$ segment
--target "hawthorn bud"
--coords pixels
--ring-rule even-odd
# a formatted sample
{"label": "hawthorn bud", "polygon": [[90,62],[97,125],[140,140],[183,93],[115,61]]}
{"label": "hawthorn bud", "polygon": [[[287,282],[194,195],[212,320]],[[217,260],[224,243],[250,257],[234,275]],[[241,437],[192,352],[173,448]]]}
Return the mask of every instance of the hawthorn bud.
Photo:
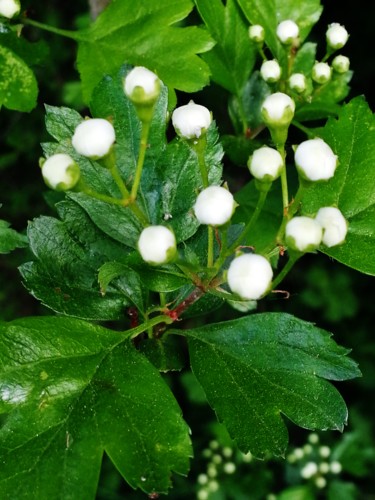
{"label": "hawthorn bud", "polygon": [[309,181],[316,181],[327,180],[334,176],[338,161],[337,157],[329,146],[320,137],[302,142],[296,149],[295,154],[295,163],[298,171],[302,178]]}
{"label": "hawthorn bud", "polygon": [[19,0],[0,0],[0,16],[10,19],[14,17],[20,13],[21,8]]}
{"label": "hawthorn bud", "polygon": [[143,230],[138,241],[138,249],[144,261],[152,265],[161,265],[169,262],[176,256],[176,242],[174,234],[171,230],[164,226],[157,225],[147,227]]}
{"label": "hawthorn bud", "polygon": [[228,190],[223,187],[217,186],[209,186],[200,193],[193,208],[198,221],[202,224],[216,226],[220,226],[228,222],[232,216],[236,206],[233,196]]}
{"label": "hawthorn bud", "polygon": [[257,43],[263,43],[265,38],[265,32],[263,26],[259,25],[254,25],[250,26],[248,31],[249,35],[249,38],[253,41]]}
{"label": "hawthorn bud", "polygon": [[286,94],[278,92],[268,96],[263,103],[261,109],[262,116],[266,125],[273,127],[288,126],[292,120],[294,115],[295,105],[294,101]]}
{"label": "hawthorn bud", "polygon": [[334,207],[324,207],[319,209],[315,219],[323,228],[323,235],[322,242],[325,246],[330,247],[338,245],[344,242],[345,240],[348,228],[348,223],[339,209]]}
{"label": "hawthorn bud", "polygon": [[337,73],[341,74],[346,73],[349,69],[350,65],[350,61],[349,58],[343,55],[337,55],[332,61],[332,67]]}
{"label": "hawthorn bud", "polygon": [[231,290],[242,298],[248,300],[258,300],[265,294],[270,287],[272,281],[273,275],[272,267],[266,258],[260,255],[254,254],[244,254],[233,259],[229,267],[227,277],[228,284]]}
{"label": "hawthorn bud", "polygon": [[316,462],[314,462],[310,461],[312,462],[307,462],[301,470],[300,473],[302,478],[307,479],[309,479],[318,473],[318,466]]}
{"label": "hawthorn bud", "polygon": [[333,23],[328,26],[326,33],[326,39],[328,47],[334,50],[340,49],[348,42],[349,35],[347,31],[344,26],[343,26],[338,23]]}
{"label": "hawthorn bud", "polygon": [[289,45],[293,43],[297,39],[299,35],[299,27],[294,21],[290,20],[285,20],[278,24],[276,31],[276,35],[282,44]]}
{"label": "hawthorn bud", "polygon": [[295,73],[290,76],[288,81],[289,85],[289,88],[293,91],[299,94],[303,93],[306,89],[307,85],[306,82],[306,78],[304,74],[300,73]]}
{"label": "hawthorn bud", "polygon": [[314,219],[303,216],[293,217],[287,224],[285,231],[285,238],[287,246],[291,249],[300,252],[308,252],[316,250],[319,246],[322,240],[322,235],[323,231],[321,225]]}
{"label": "hawthorn bud", "polygon": [[79,167],[69,155],[65,154],[55,154],[44,161],[41,167],[42,175],[45,182],[49,187],[57,191],[66,191],[72,189],[77,183],[80,177],[80,171]]}
{"label": "hawthorn bud", "polygon": [[281,75],[281,68],[277,60],[269,60],[263,62],[260,69],[260,73],[263,79],[264,80],[268,83],[274,83],[278,81],[280,79]]}
{"label": "hawthorn bud", "polygon": [[188,104],[177,108],[173,111],[172,118],[172,122],[176,132],[179,136],[185,139],[194,139],[199,138],[206,133],[212,121],[211,113],[209,111],[206,107],[196,104],[192,100]]}
{"label": "hawthorn bud", "polygon": [[321,85],[325,84],[326,83],[331,79],[332,71],[332,70],[328,63],[322,62],[316,62],[313,67],[312,70],[312,77],[313,81]]}
{"label": "hawthorn bud", "polygon": [[254,177],[260,181],[267,182],[272,182],[280,176],[284,165],[283,159],[280,153],[276,150],[267,146],[263,146],[253,152],[253,155],[249,157],[248,166],[251,173]]}
{"label": "hawthorn bud", "polygon": [[144,67],[139,66],[132,69],[126,76],[124,82],[124,91],[128,98],[136,105],[153,105],[157,100],[159,96],[161,88],[161,83],[156,74]]}
{"label": "hawthorn bud", "polygon": [[92,118],[82,121],[76,128],[72,140],[72,144],[75,150],[80,154],[91,159],[96,160],[105,157],[110,151],[115,140],[115,132],[111,123],[105,119],[97,118]]}

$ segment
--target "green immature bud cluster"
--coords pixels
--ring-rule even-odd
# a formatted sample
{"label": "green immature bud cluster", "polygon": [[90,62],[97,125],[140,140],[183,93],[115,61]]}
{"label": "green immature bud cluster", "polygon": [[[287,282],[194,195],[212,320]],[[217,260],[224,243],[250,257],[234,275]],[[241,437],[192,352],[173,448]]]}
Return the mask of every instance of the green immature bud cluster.
{"label": "green immature bud cluster", "polygon": [[253,25],[249,27],[249,38],[253,41],[260,44],[264,42],[265,36],[265,32],[263,26],[259,25]]}
{"label": "green immature bud cluster", "polygon": [[66,191],[71,189],[76,185],[80,178],[80,171],[79,167],[69,155],[65,154],[54,154],[42,163],[41,169],[43,178],[46,184],[51,188],[57,191]]}
{"label": "green immature bud cluster", "polygon": [[14,17],[20,13],[21,8],[19,0],[0,0],[0,16],[10,19]]}

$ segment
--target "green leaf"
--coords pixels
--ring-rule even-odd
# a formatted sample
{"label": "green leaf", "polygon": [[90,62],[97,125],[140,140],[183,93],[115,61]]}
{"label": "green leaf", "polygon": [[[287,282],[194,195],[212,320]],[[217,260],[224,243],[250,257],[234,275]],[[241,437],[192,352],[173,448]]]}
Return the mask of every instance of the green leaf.
{"label": "green leaf", "polygon": [[40,65],[45,62],[49,55],[49,48],[47,43],[44,39],[37,42],[31,42],[21,36],[15,31],[3,32],[0,27],[0,45],[12,51],[29,66],[33,66]]}
{"label": "green leaf", "polygon": [[17,248],[22,248],[27,247],[28,243],[27,237],[10,228],[10,224],[4,220],[0,220],[0,253],[5,254],[10,252]]}
{"label": "green leaf", "polygon": [[82,81],[84,99],[89,102],[93,90],[105,75],[113,75],[124,62],[134,65],[145,66],[156,73],[167,86],[188,92],[198,91],[209,82],[209,69],[205,62],[196,55],[212,48],[213,42],[206,31],[194,26],[181,28],[173,25],[182,20],[192,11],[193,3],[189,0],[165,0],[161,3],[150,0],[140,0],[135,3],[113,0],[90,28],[80,34],[77,62]]}
{"label": "green leaf", "polygon": [[47,105],[45,105],[46,115],[45,122],[47,131],[52,137],[58,141],[62,141],[66,140],[70,142],[76,128],[82,121],[81,115],[75,110],[65,107],[58,107]]}
{"label": "green leaf", "polygon": [[296,22],[300,29],[300,38],[302,43],[304,41],[313,26],[318,20],[321,14],[322,10],[319,0],[237,0],[243,10],[245,15],[251,24],[259,24],[263,26],[265,30],[265,39],[267,44],[275,57],[285,56],[285,52],[276,35],[276,29],[278,24],[282,21],[290,19]]}
{"label": "green leaf", "polygon": [[173,336],[168,335],[156,340],[156,338],[143,340],[139,345],[139,349],[160,372],[180,371],[184,368],[186,363],[185,354],[186,347],[181,343],[181,339]]}
{"label": "green leaf", "polygon": [[339,208],[349,223],[349,230],[345,243],[339,246],[330,248],[321,247],[321,251],[348,266],[368,274],[375,275],[375,258],[373,250],[375,242],[375,185],[373,181],[373,165],[375,161],[375,126],[374,117],[363,97],[357,97],[343,107],[337,119],[330,119],[324,128],[320,130],[320,135],[332,148],[339,160],[339,165],[333,178],[324,183],[316,183],[307,188],[302,201],[302,209],[304,214],[315,215],[319,208],[323,206],[335,206]]}
{"label": "green leaf", "polygon": [[188,429],[181,417],[181,411],[173,396],[155,368],[127,341],[121,344],[123,334],[81,321],[67,318],[45,317],[19,320],[8,324],[2,323],[0,329],[1,360],[0,381],[0,409],[2,424],[0,432],[0,454],[1,458],[0,487],[3,498],[43,499],[52,498],[67,498],[94,499],[103,452],[107,454],[129,484],[146,492],[166,492],[170,485],[172,470],[182,475],[187,473],[191,451]]}
{"label": "green leaf", "polygon": [[248,34],[248,26],[235,0],[227,0],[225,7],[221,0],[195,0],[199,13],[216,43],[215,47],[210,51],[201,56],[208,64],[212,73],[211,79],[235,95],[240,96],[243,88],[254,65],[257,53],[254,44],[251,43]]}
{"label": "green leaf", "polygon": [[288,433],[281,414],[300,426],[309,429],[331,429],[342,430],[347,420],[347,410],[344,402],[337,390],[325,380],[345,380],[361,375],[355,362],[345,356],[349,351],[339,346],[331,339],[331,334],[308,323],[283,313],[267,313],[245,317],[235,320],[184,331],[188,339],[192,370],[205,391],[209,402],[243,452],[251,451],[255,456],[262,457],[269,453],[283,456],[288,443]]}
{"label": "green leaf", "polygon": [[2,70],[0,85],[0,107],[4,106],[9,109],[26,112],[30,111],[36,106],[38,90],[36,80],[34,74],[25,62],[12,51],[3,46],[0,46],[0,66]]}

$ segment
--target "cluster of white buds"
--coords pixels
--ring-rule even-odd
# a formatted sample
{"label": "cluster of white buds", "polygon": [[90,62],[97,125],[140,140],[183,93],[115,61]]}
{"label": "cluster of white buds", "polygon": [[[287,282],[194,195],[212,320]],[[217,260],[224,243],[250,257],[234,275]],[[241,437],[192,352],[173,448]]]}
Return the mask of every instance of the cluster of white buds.
{"label": "cluster of white buds", "polygon": [[291,90],[299,94],[303,93],[305,91],[307,86],[306,77],[303,73],[295,73],[290,76],[288,81],[289,87]]}
{"label": "cluster of white buds", "polygon": [[280,80],[281,74],[281,68],[277,60],[273,59],[275,60],[268,60],[263,62],[260,69],[260,72],[262,79],[268,83],[274,83]]}
{"label": "cluster of white buds", "polygon": [[51,188],[58,191],[64,191],[72,189],[76,185],[80,178],[80,171],[79,167],[73,159],[68,154],[55,154],[46,159],[41,165],[42,176],[46,184]]}
{"label": "cluster of white buds", "polygon": [[327,45],[330,49],[337,50],[342,48],[347,43],[349,36],[347,31],[344,26],[343,26],[338,23],[333,23],[328,26],[326,33],[326,37]]}
{"label": "cluster of white buds", "polygon": [[76,128],[72,140],[72,144],[75,150],[81,155],[89,158],[95,160],[103,158],[109,154],[116,139],[115,132],[112,124],[107,120],[99,118],[91,118],[83,121]]}
{"label": "cluster of white buds", "polygon": [[20,13],[21,8],[19,0],[0,0],[0,16],[10,19],[14,17]]}
{"label": "cluster of white buds", "polygon": [[265,36],[265,32],[263,26],[259,25],[251,25],[248,30],[249,38],[253,41],[260,44],[264,42]]}
{"label": "cluster of white buds", "polygon": [[332,66],[333,70],[340,74],[347,73],[345,72],[349,71],[350,65],[350,61],[348,57],[343,55],[337,55],[332,61]]}
{"label": "cluster of white buds", "polygon": [[124,82],[124,91],[128,98],[136,105],[153,105],[156,101],[160,93],[161,83],[156,74],[144,67],[139,66],[132,69],[126,76]]}
{"label": "cluster of white buds", "polygon": [[234,200],[233,196],[226,188],[218,186],[209,186],[200,193],[197,198],[193,209],[196,217],[200,223],[213,226],[221,226],[227,223],[231,218],[236,207],[236,203]]}
{"label": "cluster of white buds", "polygon": [[165,264],[173,260],[176,254],[176,240],[173,231],[164,226],[157,225],[147,227],[142,231],[138,241],[138,249],[144,261],[152,265],[160,265]]}
{"label": "cluster of white buds", "polygon": [[280,153],[275,149],[265,146],[263,146],[253,152],[248,161],[248,166],[251,173],[256,179],[262,182],[272,182],[280,176],[284,166],[284,162]]}
{"label": "cluster of white buds", "polygon": [[181,137],[188,140],[196,140],[206,133],[212,121],[212,117],[210,111],[204,106],[196,104],[191,100],[187,105],[182,106],[175,109],[172,114],[172,123],[177,134]]}
{"label": "cluster of white buds", "polygon": [[228,270],[227,277],[228,284],[232,292],[238,294],[242,299],[249,300],[259,300],[269,290],[273,277],[273,273],[272,268],[268,260],[263,256],[256,254],[242,254],[232,260]]}
{"label": "cluster of white buds", "polygon": [[313,67],[311,76],[314,82],[319,83],[317,84],[322,85],[326,83],[331,79],[332,73],[332,69],[328,63],[324,62],[316,62]]}
{"label": "cluster of white buds", "polygon": [[297,24],[292,20],[284,20],[277,25],[276,34],[279,40],[282,44],[289,45],[295,42],[299,35],[299,28]]}
{"label": "cluster of white buds", "polygon": [[307,140],[299,144],[295,151],[295,163],[300,176],[304,179],[310,181],[321,181],[330,179],[334,174],[338,163],[338,159],[328,144],[320,138],[316,138]]}

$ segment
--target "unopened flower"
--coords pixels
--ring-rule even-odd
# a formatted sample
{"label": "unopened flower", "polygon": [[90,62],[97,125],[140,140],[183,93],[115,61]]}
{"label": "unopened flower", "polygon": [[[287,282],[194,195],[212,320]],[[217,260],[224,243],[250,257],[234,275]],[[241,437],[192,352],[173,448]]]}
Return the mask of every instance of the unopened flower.
{"label": "unopened flower", "polygon": [[129,99],[136,104],[153,104],[157,99],[160,93],[161,83],[156,74],[144,67],[139,66],[132,69],[126,76],[124,82],[124,91]]}
{"label": "unopened flower", "polygon": [[323,477],[321,476],[319,476],[315,478],[315,484],[317,488],[321,489],[325,488],[327,484],[327,480]]}
{"label": "unopened flower", "polygon": [[314,462],[307,462],[300,472],[302,478],[306,479],[310,479],[313,476],[318,472],[318,467],[316,463]]}
{"label": "unopened flower", "polygon": [[157,225],[155,226],[149,226],[143,230],[138,241],[138,248],[143,260],[152,265],[160,265],[171,261],[175,257],[176,251],[176,242],[174,234],[171,230],[164,226]]}
{"label": "unopened flower", "polygon": [[332,49],[337,50],[342,48],[347,42],[349,35],[347,31],[344,26],[343,26],[338,23],[331,23],[328,27],[326,34],[327,45]]}
{"label": "unopened flower", "polygon": [[105,157],[110,151],[112,146],[115,141],[115,132],[111,123],[105,119],[97,118],[93,118],[82,121],[76,128],[72,140],[72,144],[75,150],[80,154],[91,159],[99,159]]}
{"label": "unopened flower", "polygon": [[248,300],[258,300],[266,293],[270,286],[272,281],[273,275],[272,267],[266,258],[260,255],[254,254],[244,254],[232,260],[229,267],[227,276],[228,284],[231,290],[242,298]]}
{"label": "unopened flower", "polygon": [[279,92],[271,94],[264,101],[261,108],[261,112],[265,123],[272,127],[288,126],[292,120],[294,115],[295,108],[295,104],[291,97],[286,94]]}
{"label": "unopened flower", "polygon": [[201,137],[209,127],[212,121],[211,114],[207,108],[201,105],[195,104],[192,100],[186,105],[182,106],[175,109],[172,115],[172,122],[177,134],[185,139],[193,139]]}
{"label": "unopened flower", "polygon": [[295,154],[295,163],[300,175],[305,179],[311,181],[329,180],[334,175],[338,162],[337,157],[329,146],[320,137],[302,142],[296,149]]}
{"label": "unopened flower", "polygon": [[284,166],[283,158],[277,150],[266,146],[263,146],[253,152],[253,155],[249,157],[248,166],[251,173],[257,180],[271,182],[278,178],[280,175]]}
{"label": "unopened flower", "polygon": [[265,32],[263,26],[259,25],[251,25],[248,32],[249,34],[249,38],[253,41],[257,43],[261,43],[264,41],[265,37]]}
{"label": "unopened flower", "polygon": [[278,81],[280,79],[281,75],[281,68],[277,60],[269,60],[263,62],[260,69],[260,73],[263,79],[264,80],[268,83],[274,83]]}
{"label": "unopened flower", "polygon": [[341,74],[345,73],[349,70],[350,64],[350,59],[347,57],[343,55],[337,55],[332,61],[332,67],[336,72]]}
{"label": "unopened flower", "polygon": [[299,27],[294,21],[290,20],[285,20],[278,24],[276,31],[277,36],[281,43],[289,45],[299,36]]}
{"label": "unopened flower", "polygon": [[285,231],[285,237],[287,246],[293,250],[301,252],[309,252],[317,249],[322,241],[322,235],[323,231],[321,225],[314,219],[303,216],[293,217],[287,224]]}
{"label": "unopened flower", "polygon": [[341,463],[337,461],[332,461],[330,465],[330,469],[333,474],[338,474],[342,471],[342,467]]}
{"label": "unopened flower", "polygon": [[233,213],[236,206],[233,196],[227,189],[219,186],[209,186],[200,193],[193,208],[198,221],[202,224],[217,226],[221,226],[229,221]]}
{"label": "unopened flower", "polygon": [[43,178],[46,184],[51,188],[58,191],[65,191],[73,188],[77,183],[80,177],[80,171],[79,167],[69,155],[65,154],[56,154],[49,157],[42,165],[41,169]]}
{"label": "unopened flower", "polygon": [[0,16],[10,19],[19,14],[21,8],[19,0],[0,0]]}
{"label": "unopened flower", "polygon": [[329,65],[328,63],[322,62],[316,62],[313,67],[312,70],[312,74],[311,76],[313,80],[317,83],[321,85],[327,83],[331,78],[332,73],[332,69]]}
{"label": "unopened flower", "polygon": [[306,78],[304,74],[300,73],[295,73],[290,76],[288,81],[290,89],[299,94],[304,92],[306,89]]}
{"label": "unopened flower", "polygon": [[343,215],[339,209],[334,207],[324,207],[320,208],[315,218],[318,223],[322,226],[323,230],[323,237],[322,242],[325,246],[330,247],[338,245],[344,242],[347,234],[348,226],[347,222]]}

